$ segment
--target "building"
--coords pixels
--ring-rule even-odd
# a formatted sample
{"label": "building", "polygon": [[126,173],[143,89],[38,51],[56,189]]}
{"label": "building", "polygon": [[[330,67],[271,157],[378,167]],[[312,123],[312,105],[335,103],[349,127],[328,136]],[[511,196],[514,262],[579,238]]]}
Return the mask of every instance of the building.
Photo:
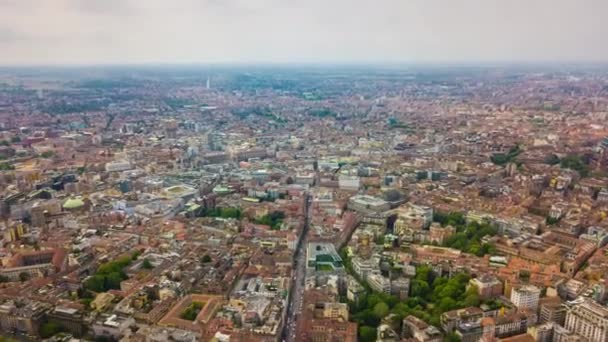
{"label": "building", "polygon": [[312,268],[323,271],[328,271],[343,270],[343,262],[332,243],[310,242],[307,248],[307,268]]}
{"label": "building", "polygon": [[360,187],[360,181],[359,177],[355,176],[341,175],[338,179],[339,190],[352,191],[358,191]]}
{"label": "building", "polygon": [[56,324],[62,327],[64,331],[66,331],[75,336],[82,336],[84,330],[84,326],[83,315],[81,311],[73,308],[58,306],[48,313],[47,317],[48,321]]}
{"label": "building", "polygon": [[469,282],[469,285],[474,286],[477,288],[480,299],[490,299],[494,297],[502,295],[503,291],[503,286],[501,282],[495,276],[491,275],[484,274],[476,278],[472,278]]}
{"label": "building", "polygon": [[526,311],[524,312],[516,312],[502,316],[495,317],[495,336],[501,338],[513,336],[526,333],[528,327],[533,326],[537,321],[537,316],[535,312]]}
{"label": "building", "polygon": [[321,302],[315,304],[314,313],[314,318],[324,318],[336,320],[340,320],[345,322],[348,321],[349,315],[348,306],[346,303],[332,302]]}
{"label": "building", "polygon": [[533,337],[535,341],[540,342],[553,342],[553,335],[554,327],[555,323],[549,322],[551,323],[547,323],[535,326],[528,327],[527,332],[529,335]]}
{"label": "building", "polygon": [[125,336],[129,327],[135,324],[135,320],[131,317],[123,317],[115,315],[101,315],[91,326],[93,333],[96,338],[101,338],[103,337],[115,340],[119,340]]}
{"label": "building", "polygon": [[[433,208],[411,204],[407,204],[395,210],[397,217],[394,224],[394,233],[397,235],[404,235],[409,230],[419,231],[430,227],[433,217]],[[446,238],[445,236],[441,236],[442,240]]]}
{"label": "building", "polygon": [[565,305],[563,305],[559,297],[548,297],[540,300],[539,303],[539,322],[544,323],[553,322],[564,326],[567,309]]}
{"label": "building", "polygon": [[105,166],[105,170],[108,172],[119,172],[128,170],[132,169],[132,166],[130,162],[126,160],[119,160],[121,161],[116,161],[107,163]]}
{"label": "building", "polygon": [[395,296],[401,300],[405,300],[407,299],[409,294],[410,282],[409,278],[400,277],[391,281],[391,294]]}
{"label": "building", "polygon": [[428,238],[431,243],[435,242],[439,245],[443,245],[446,239],[450,237],[455,234],[456,230],[453,226],[448,225],[444,227],[437,223],[432,223],[430,227],[429,236]]}
{"label": "building", "polygon": [[348,204],[348,208],[355,211],[364,213],[377,212],[375,213],[386,211],[390,209],[390,204],[382,199],[367,195],[355,195],[349,199]]}
{"label": "building", "polygon": [[413,338],[421,342],[440,342],[444,339],[439,329],[436,327],[428,324],[415,316],[409,315],[403,319],[403,338]]}
{"label": "building", "polygon": [[569,331],[595,342],[608,342],[608,308],[596,303],[589,299],[585,299],[571,306],[568,310],[566,316],[565,328]]}
{"label": "building", "polygon": [[0,331],[6,333],[23,334],[32,337],[37,337],[39,330],[44,318],[45,314],[49,309],[50,305],[38,302],[26,300],[20,300],[18,301],[9,301],[0,305]]}
{"label": "building", "polygon": [[446,312],[443,313],[440,318],[441,322],[441,327],[444,331],[448,332],[452,332],[458,327],[464,325],[478,322],[483,316],[483,311],[478,307],[467,307],[469,308],[458,309]]}
{"label": "building", "polygon": [[375,291],[384,293],[389,294],[391,293],[391,282],[389,278],[384,277],[380,274],[371,274],[367,276],[367,281],[370,287]]}
{"label": "building", "polygon": [[455,333],[459,338],[461,342],[479,342],[483,334],[483,329],[479,320],[474,322],[465,323],[461,324],[456,327]]}
{"label": "building", "polygon": [[358,282],[353,276],[348,275],[347,278],[347,299],[357,304],[358,304],[366,292],[365,288],[360,284]]}
{"label": "building", "polygon": [[512,289],[510,299],[516,307],[520,310],[531,310],[535,312],[537,309],[540,296],[541,290],[535,286],[531,285],[526,285],[521,287]]}

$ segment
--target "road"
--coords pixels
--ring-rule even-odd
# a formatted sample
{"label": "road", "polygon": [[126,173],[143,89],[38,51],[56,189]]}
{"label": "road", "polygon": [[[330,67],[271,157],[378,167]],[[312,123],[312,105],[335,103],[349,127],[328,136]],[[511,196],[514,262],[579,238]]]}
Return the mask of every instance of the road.
{"label": "road", "polygon": [[312,197],[307,193],[306,206],[305,210],[306,212],[304,225],[300,240],[296,248],[294,259],[294,267],[292,288],[290,294],[286,318],[286,323],[283,332],[283,341],[292,342],[296,341],[295,337],[297,324],[297,318],[302,314],[303,299],[306,271],[306,254],[307,238],[311,215],[312,213]]}

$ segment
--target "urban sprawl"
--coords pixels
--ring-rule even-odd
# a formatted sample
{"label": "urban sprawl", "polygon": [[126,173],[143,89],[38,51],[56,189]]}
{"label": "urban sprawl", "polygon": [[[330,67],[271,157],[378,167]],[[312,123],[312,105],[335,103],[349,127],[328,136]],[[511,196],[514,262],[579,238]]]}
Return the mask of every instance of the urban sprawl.
{"label": "urban sprawl", "polygon": [[115,341],[322,342],[557,341],[608,342],[608,69],[597,67],[427,67],[413,68],[223,66],[211,67],[155,67],[0,69],[0,341]]}

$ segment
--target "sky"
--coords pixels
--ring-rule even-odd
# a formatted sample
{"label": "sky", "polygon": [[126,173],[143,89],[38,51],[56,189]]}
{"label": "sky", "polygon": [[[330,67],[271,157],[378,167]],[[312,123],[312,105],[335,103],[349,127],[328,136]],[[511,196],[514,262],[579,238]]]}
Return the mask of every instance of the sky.
{"label": "sky", "polygon": [[556,62],[608,62],[608,1],[604,0],[0,0],[0,65],[128,64],[219,63],[395,63]]}

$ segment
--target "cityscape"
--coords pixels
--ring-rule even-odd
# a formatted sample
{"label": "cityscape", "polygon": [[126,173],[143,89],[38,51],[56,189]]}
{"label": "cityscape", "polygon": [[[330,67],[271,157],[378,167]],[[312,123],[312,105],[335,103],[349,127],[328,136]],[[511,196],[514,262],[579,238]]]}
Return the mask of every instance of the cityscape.
{"label": "cityscape", "polygon": [[270,0],[148,0],[0,0],[0,342],[196,342],[608,342],[608,51],[606,47],[608,2],[458,0],[454,1]]}

